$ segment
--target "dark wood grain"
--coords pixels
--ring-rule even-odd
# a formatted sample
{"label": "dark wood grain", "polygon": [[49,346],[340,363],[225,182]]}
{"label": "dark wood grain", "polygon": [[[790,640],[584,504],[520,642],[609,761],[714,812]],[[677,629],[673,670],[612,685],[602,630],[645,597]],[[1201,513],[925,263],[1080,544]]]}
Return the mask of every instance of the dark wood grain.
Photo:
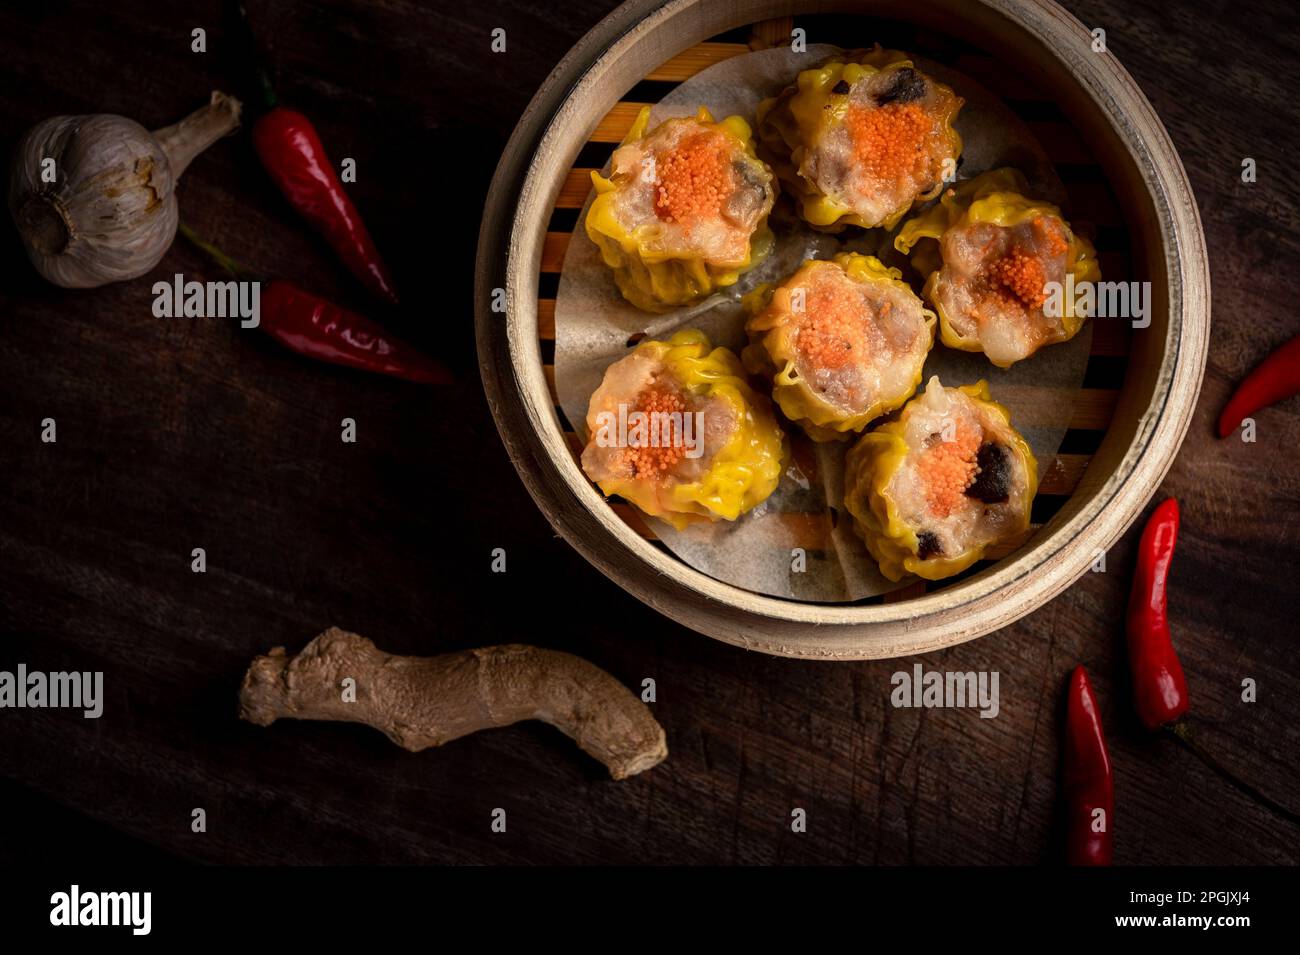
{"label": "dark wood grain", "polygon": [[[308,364],[228,322],[153,319],[149,278],[84,293],[50,288],[28,267],[11,227],[0,229],[0,665],[105,671],[106,713],[95,722],[61,710],[0,710],[0,859],[56,849],[213,862],[1031,863],[1058,859],[1055,818],[1060,702],[1068,670],[1086,663],[1099,695],[1117,774],[1117,863],[1284,863],[1300,858],[1300,833],[1237,793],[1178,747],[1143,734],[1131,710],[1121,625],[1136,532],[1112,549],[1107,566],[1014,627],[922,660],[927,668],[1000,672],[1001,715],[983,721],[971,710],[897,710],[888,705],[889,675],[914,661],[828,665],[747,654],[679,628],[620,591],[553,535],[506,460],[475,375],[469,281],[483,193],[500,149],[534,89],[573,42],[613,6],[609,0],[548,4],[501,0],[481,3],[250,2],[284,98],[313,116],[333,154],[358,159],[355,196],[395,269],[406,303],[386,320],[456,369],[458,384],[437,391]],[[1106,36],[1167,123],[1196,190],[1210,245],[1215,298],[1213,346],[1197,419],[1163,489],[1183,502],[1183,535],[1175,568],[1173,617],[1202,743],[1276,799],[1297,806],[1300,692],[1300,402],[1260,414],[1258,443],[1214,440],[1211,425],[1234,380],[1297,328],[1300,187],[1292,170],[1300,117],[1291,89],[1300,16],[1286,3],[1202,4],[1073,0],[1067,6]],[[387,651],[426,654],[492,642],[527,641],[580,653],[632,685],[653,676],[672,755],[662,767],[617,784],[553,730],[532,724],[494,731],[413,756],[364,727],[285,723],[261,730],[235,719],[235,688],[250,657],[280,643],[296,649],[331,624],[365,633]],[[238,81],[219,4],[49,2],[0,9],[0,140],[7,150],[30,124],[53,113],[120,112],[158,128]],[[242,136],[221,142],[196,162],[181,184],[182,217],[248,264],[367,309],[370,304],[274,192]],[[177,244],[155,272],[205,275],[205,262]],[[189,52],[193,27],[209,29],[209,53]],[[489,53],[489,30],[507,29],[508,54]],[[207,549],[208,573],[190,573],[191,548]],[[493,547],[507,548],[508,573],[489,572]],[[58,443],[39,442],[42,418],[58,420]],[[357,419],[358,443],[339,441],[341,418]],[[508,833],[489,832],[494,807],[508,809]],[[808,810],[808,833],[790,832],[792,808]],[[1258,703],[1239,702],[1244,677],[1258,681]],[[1245,156],[1258,160],[1259,182],[1240,182]],[[192,808],[207,809],[208,832],[190,832]]]}

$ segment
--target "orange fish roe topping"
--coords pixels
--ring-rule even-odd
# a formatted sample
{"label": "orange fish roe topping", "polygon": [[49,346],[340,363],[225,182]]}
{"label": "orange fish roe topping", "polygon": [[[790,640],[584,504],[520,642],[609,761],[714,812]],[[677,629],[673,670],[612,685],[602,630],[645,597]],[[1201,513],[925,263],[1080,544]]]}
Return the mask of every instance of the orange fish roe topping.
{"label": "orange fish roe topping", "polygon": [[700,218],[716,217],[732,188],[732,178],[727,147],[721,134],[702,132],[683,138],[675,148],[657,158],[654,209],[658,218],[664,221],[688,224]]}
{"label": "orange fish roe topping", "polygon": [[963,424],[958,426],[952,441],[939,440],[921,454],[916,464],[916,470],[926,490],[926,501],[933,515],[945,519],[966,502],[964,493],[976,476],[978,469],[976,459],[982,438],[979,431]]}
{"label": "orange fish roe topping", "polygon": [[1060,223],[1053,219],[1038,215],[1033,221],[1034,230],[1046,241],[1048,254],[1052,256],[1063,255],[1068,251],[1069,245]]}
{"label": "orange fish roe topping", "polygon": [[866,303],[858,290],[842,281],[824,280],[805,288],[804,312],[795,313],[797,324],[795,344],[799,353],[816,368],[839,369],[852,362],[859,362],[867,358],[870,350],[866,327]]}
{"label": "orange fish roe topping", "polygon": [[685,414],[686,404],[680,395],[666,388],[653,386],[641,394],[633,411],[644,413],[647,417],[644,446],[629,445],[623,449],[624,460],[636,478],[660,478],[683,458],[687,449],[681,429],[681,419],[656,418],[655,415]]}
{"label": "orange fish roe topping", "polygon": [[994,284],[1004,286],[1023,302],[1032,308],[1040,308],[1046,299],[1046,275],[1041,261],[1036,257],[1015,249],[993,264],[990,269],[990,278]]}
{"label": "orange fish roe topping", "polygon": [[923,149],[923,142],[933,128],[933,121],[917,103],[892,104],[879,108],[851,107],[845,119],[862,176],[869,180],[899,181],[924,174],[927,156]]}

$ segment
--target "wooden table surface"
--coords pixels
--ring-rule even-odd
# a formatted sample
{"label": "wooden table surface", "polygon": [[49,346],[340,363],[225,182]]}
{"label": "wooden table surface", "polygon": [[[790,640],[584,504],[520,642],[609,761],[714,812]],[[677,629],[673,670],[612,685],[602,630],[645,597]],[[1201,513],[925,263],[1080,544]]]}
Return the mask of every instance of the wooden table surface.
{"label": "wooden table surface", "polygon": [[[1179,747],[1141,732],[1131,707],[1121,622],[1137,532],[1111,550],[1106,574],[1092,574],[1014,627],[922,660],[927,669],[999,671],[1002,709],[995,720],[961,709],[909,710],[889,706],[890,676],[917,661],[830,664],[769,658],[716,643],[661,618],[593,570],[548,527],[506,459],[476,376],[470,279],[483,194],[501,148],[533,91],[572,43],[614,5],[610,0],[485,2],[249,1],[284,98],[314,117],[333,156],[357,159],[356,198],[398,276],[406,303],[388,322],[453,367],[459,382],[438,391],[307,363],[227,321],[153,318],[151,284],[161,276],[213,277],[200,255],[178,243],[149,277],[88,292],[49,287],[27,265],[12,226],[0,227],[0,669],[103,670],[106,708],[98,721],[65,710],[0,710],[0,860],[56,851],[212,862],[1035,863],[1059,858],[1056,805],[1063,685],[1072,666],[1087,664],[1098,692],[1116,769],[1117,863],[1284,863],[1300,858],[1300,832],[1231,788]],[[1161,494],[1180,498],[1184,521],[1172,588],[1173,622],[1202,743],[1262,789],[1297,809],[1300,694],[1300,400],[1260,414],[1258,443],[1214,439],[1211,425],[1233,382],[1299,327],[1300,186],[1293,170],[1299,115],[1292,89],[1300,17],[1292,4],[1212,2],[1184,10],[1151,0],[1068,0],[1135,76],[1168,126],[1188,168],[1209,240],[1215,304],[1211,354],[1196,419]],[[420,654],[516,640],[581,653],[632,686],[653,676],[672,755],[659,769],[618,784],[550,727],[521,724],[412,756],[363,726],[282,722],[266,730],[236,720],[236,687],[251,657],[277,644],[296,649],[331,624],[361,632],[389,651]],[[8,150],[27,126],[56,113],[118,112],[159,128],[238,82],[219,3],[67,2],[0,9],[0,143]],[[242,136],[220,142],[193,164],[179,190],[183,218],[243,261],[363,308],[369,303],[274,191]],[[489,31],[507,29],[508,54],[489,53]],[[490,551],[506,548],[508,573],[490,573]],[[1242,158],[1258,160],[1258,183],[1241,183]],[[339,441],[341,418],[357,420],[357,443]],[[508,832],[492,834],[490,812],[507,808]],[[807,833],[790,832],[793,808],[808,811]],[[190,571],[192,548],[206,549],[207,573]],[[207,29],[208,52],[191,52],[193,28]],[[39,441],[45,417],[57,420],[57,443]],[[1257,681],[1258,702],[1240,701],[1245,678]],[[206,810],[207,832],[191,831],[192,809]]]}

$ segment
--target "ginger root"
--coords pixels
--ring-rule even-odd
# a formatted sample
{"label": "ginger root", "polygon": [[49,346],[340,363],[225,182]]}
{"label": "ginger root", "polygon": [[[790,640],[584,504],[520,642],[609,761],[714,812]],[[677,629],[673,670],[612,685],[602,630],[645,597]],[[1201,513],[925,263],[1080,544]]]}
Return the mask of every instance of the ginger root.
{"label": "ginger root", "polygon": [[[313,639],[298,655],[290,657],[282,646],[254,659],[243,679],[240,692],[240,717],[263,727],[281,718],[361,722],[384,732],[394,743],[413,752],[436,746],[477,731],[530,719],[546,721],[568,735],[587,753],[604,763],[614,779],[623,779],[653,767],[668,756],[664,731],[644,704],[615,678],[586,660],[566,653],[517,644],[485,647],[431,657],[402,657],[381,652],[369,639],[333,627]],[[355,701],[345,700],[344,679],[355,680]]]}

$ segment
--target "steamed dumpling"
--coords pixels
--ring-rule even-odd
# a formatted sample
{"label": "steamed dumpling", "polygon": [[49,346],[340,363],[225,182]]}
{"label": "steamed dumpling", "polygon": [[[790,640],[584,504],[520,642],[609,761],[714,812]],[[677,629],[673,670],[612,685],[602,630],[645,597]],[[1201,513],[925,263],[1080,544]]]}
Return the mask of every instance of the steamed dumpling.
{"label": "steamed dumpling", "polygon": [[954,180],[962,141],[952,124],[963,102],[950,88],[919,71],[905,53],[877,48],[845,54],[800,73],[795,83],[775,98],[761,102],[757,115],[760,143],[785,187],[798,199],[800,215],[813,226],[834,231],[851,224],[865,228],[892,227],[918,201],[937,196],[946,180]]}
{"label": "steamed dumpling", "polygon": [[712,348],[704,333],[686,329],[663,341],[645,340],[628,355],[611,365],[590,401],[586,422],[590,437],[580,459],[583,470],[607,495],[623,497],[648,515],[663,518],[679,528],[699,521],[734,520],[763,501],[777,488],[787,454],[786,442],[767,399],[748,386],[738,357],[725,348]]}
{"label": "steamed dumpling", "polygon": [[1032,501],[1037,489],[1037,464],[1027,443],[1011,425],[1007,409],[991,400],[986,382],[958,388],[944,387],[935,375],[924,392],[906,404],[898,419],[864,435],[846,457],[845,504],[863,541],[887,578],[897,581],[909,572],[934,581],[956,574],[982,558],[988,547],[1017,540],[1029,527]]}
{"label": "steamed dumpling", "polygon": [[746,326],[752,344],[742,354],[747,368],[772,380],[772,396],[785,414],[816,440],[847,439],[881,415],[901,406],[914,392],[921,379],[923,365],[934,340],[936,318],[894,269],[887,268],[875,257],[846,253],[829,260],[809,260],[777,287],[761,287],[744,300],[751,314]]}
{"label": "steamed dumpling", "polygon": [[915,250],[912,263],[928,277],[923,294],[938,313],[943,344],[965,351],[983,351],[994,364],[1005,368],[1033,354],[1044,345],[1066,341],[1078,333],[1088,315],[1066,293],[1067,276],[1077,283],[1099,281],[1101,272],[1089,240],[1075,234],[1056,206],[1026,198],[1027,182],[1016,170],[1003,169],[984,174],[949,190],[937,205],[903,225],[894,244],[904,254]]}
{"label": "steamed dumpling", "polygon": [[731,283],[770,252],[774,239],[766,221],[775,200],[775,179],[769,167],[755,156],[750,127],[735,115],[716,123],[703,107],[695,117],[670,119],[648,131],[649,107],[643,109],[624,142],[613,154],[609,178],[592,173],[597,195],[586,216],[586,232],[599,248],[625,299],[647,311],[663,311],[697,302]]}

